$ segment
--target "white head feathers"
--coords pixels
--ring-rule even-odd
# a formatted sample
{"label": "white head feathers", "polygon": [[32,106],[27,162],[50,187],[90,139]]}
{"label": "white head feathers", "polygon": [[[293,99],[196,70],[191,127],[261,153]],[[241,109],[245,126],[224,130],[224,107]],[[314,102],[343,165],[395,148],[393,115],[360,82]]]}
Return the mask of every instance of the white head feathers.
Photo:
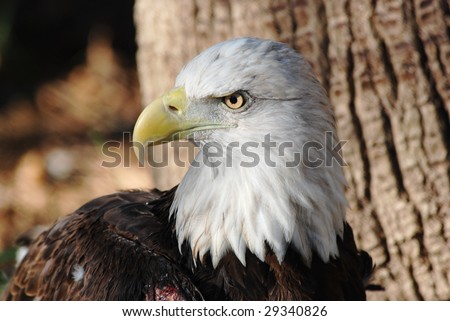
{"label": "white head feathers", "polygon": [[[191,166],[179,186],[170,212],[176,216],[176,226],[179,243],[188,241],[196,257],[210,252],[214,267],[227,252],[232,250],[244,265],[247,248],[262,260],[266,259],[266,244],[281,262],[289,245],[297,250],[309,265],[314,251],[325,261],[338,254],[336,236],[342,236],[347,203],[344,194],[345,180],[341,166],[332,158],[338,156],[333,149],[337,142],[333,116],[326,93],[303,58],[293,50],[282,44],[272,41],[249,38],[241,38],[220,43],[203,52],[186,65],[177,78],[176,86],[185,86],[188,101],[193,104],[199,104],[211,97],[222,97],[238,91],[248,95],[248,109],[239,113],[228,112],[220,115],[234,124],[234,128],[216,130],[200,137],[200,144],[203,148],[196,158],[197,164]],[[215,153],[214,166],[204,161],[211,151]],[[223,155],[214,152],[221,147]]]}

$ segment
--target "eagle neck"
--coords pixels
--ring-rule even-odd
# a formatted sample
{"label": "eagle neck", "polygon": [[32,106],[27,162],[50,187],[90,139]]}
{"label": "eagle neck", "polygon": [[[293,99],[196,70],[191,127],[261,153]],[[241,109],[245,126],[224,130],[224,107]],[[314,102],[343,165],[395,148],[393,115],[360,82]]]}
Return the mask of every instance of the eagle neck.
{"label": "eagle neck", "polygon": [[[272,167],[263,165],[247,168],[240,166],[223,166],[213,167],[202,164],[198,166],[191,166],[177,189],[170,211],[174,217],[179,248],[185,242],[189,243],[194,258],[202,259],[208,252],[215,267],[227,251],[232,251],[245,266],[245,254],[247,249],[264,262],[268,245],[281,264],[290,245],[299,253],[306,264],[310,264],[314,251],[326,262],[332,257],[339,256],[335,236],[342,236],[345,217],[346,200],[344,194],[345,180],[341,168],[323,168],[319,170],[300,167]],[[203,156],[201,151],[195,159],[200,160]]]}

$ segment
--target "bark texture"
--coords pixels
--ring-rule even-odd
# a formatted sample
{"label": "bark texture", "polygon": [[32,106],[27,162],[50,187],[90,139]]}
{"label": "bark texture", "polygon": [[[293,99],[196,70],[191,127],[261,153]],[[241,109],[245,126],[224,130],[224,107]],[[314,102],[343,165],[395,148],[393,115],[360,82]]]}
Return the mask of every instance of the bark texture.
{"label": "bark texture", "polygon": [[[300,52],[308,59],[327,90],[335,110],[340,138],[348,141],[343,148],[345,159],[349,166],[345,168],[349,186],[347,196],[350,203],[348,218],[353,227],[360,246],[371,253],[378,267],[374,282],[385,286],[385,291],[369,293],[369,299],[412,300],[435,300],[450,299],[450,191],[449,174],[450,128],[449,124],[450,102],[450,15],[449,2],[444,0],[275,0],[250,1],[228,0],[162,0],[158,1],[136,0],[135,17],[137,27],[138,63],[144,104],[171,87],[180,68],[200,51],[219,41],[238,36],[251,36],[276,39],[287,43]],[[159,187],[169,188],[179,181],[185,171],[173,167],[156,172],[155,179]]]}

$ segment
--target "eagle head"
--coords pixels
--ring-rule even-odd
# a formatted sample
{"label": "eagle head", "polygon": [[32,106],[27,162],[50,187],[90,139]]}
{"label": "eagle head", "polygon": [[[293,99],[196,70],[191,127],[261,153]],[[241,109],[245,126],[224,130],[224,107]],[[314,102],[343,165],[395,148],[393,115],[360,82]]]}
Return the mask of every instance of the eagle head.
{"label": "eagle head", "polygon": [[188,242],[195,256],[201,259],[209,253],[215,267],[227,252],[232,251],[244,265],[247,249],[264,262],[268,250],[272,251],[281,263],[289,246],[301,255],[306,264],[310,264],[314,252],[325,262],[338,255],[336,236],[342,237],[347,203],[344,195],[345,181],[338,154],[335,149],[337,138],[333,113],[325,91],[302,56],[284,44],[272,41],[252,38],[240,38],[219,43],[202,52],[185,66],[178,75],[174,88],[157,99],[144,109],[135,126],[133,137],[134,142],[147,146],[182,139],[192,140],[201,148],[178,188],[170,210],[176,221],[176,231],[179,245]]}

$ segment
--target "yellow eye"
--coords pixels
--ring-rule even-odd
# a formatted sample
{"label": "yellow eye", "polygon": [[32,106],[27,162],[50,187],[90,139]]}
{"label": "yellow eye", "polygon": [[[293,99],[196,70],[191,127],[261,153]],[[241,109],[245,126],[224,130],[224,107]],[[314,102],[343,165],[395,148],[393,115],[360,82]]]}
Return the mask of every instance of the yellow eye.
{"label": "yellow eye", "polygon": [[232,94],[227,96],[223,98],[223,102],[231,109],[238,109],[242,107],[246,102],[244,97],[242,94],[238,93],[234,93]]}

